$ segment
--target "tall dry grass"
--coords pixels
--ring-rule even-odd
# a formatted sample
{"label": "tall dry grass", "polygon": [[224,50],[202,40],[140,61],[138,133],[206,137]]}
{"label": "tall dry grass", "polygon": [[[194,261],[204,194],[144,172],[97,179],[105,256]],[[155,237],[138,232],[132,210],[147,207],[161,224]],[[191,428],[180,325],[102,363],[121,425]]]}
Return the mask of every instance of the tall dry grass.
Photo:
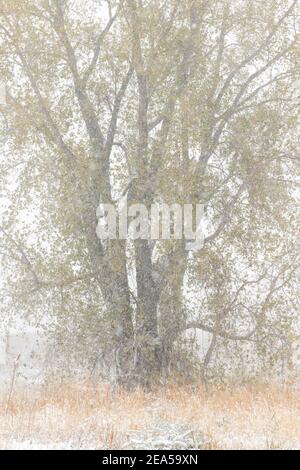
{"label": "tall dry grass", "polygon": [[19,387],[15,389],[7,407],[7,393],[2,393],[0,403],[0,448],[83,448],[102,449],[140,448],[180,448],[225,449],[241,449],[300,448],[300,393],[293,387],[280,387],[268,385],[230,386],[205,390],[200,386],[194,387],[170,385],[156,389],[147,394],[142,390],[128,391],[105,384],[96,386],[90,383],[57,382],[36,386]]}

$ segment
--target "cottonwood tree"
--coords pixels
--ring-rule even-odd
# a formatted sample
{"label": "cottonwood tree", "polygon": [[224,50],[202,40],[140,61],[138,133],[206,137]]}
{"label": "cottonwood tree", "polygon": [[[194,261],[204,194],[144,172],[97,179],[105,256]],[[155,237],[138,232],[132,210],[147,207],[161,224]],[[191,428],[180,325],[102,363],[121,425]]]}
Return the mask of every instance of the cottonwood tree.
{"label": "cottonwood tree", "polygon": [[[297,255],[296,236],[299,229],[296,208],[299,179],[299,145],[296,135],[299,123],[299,10],[297,1],[219,0],[106,0],[13,0],[0,2],[0,75],[7,88],[6,105],[1,108],[8,122],[7,138],[1,157],[1,182],[10,202],[0,227],[2,260],[12,287],[20,294],[25,291],[30,303],[50,311],[50,305],[60,324],[74,333],[79,342],[93,336],[100,358],[110,352],[110,366],[114,367],[121,382],[137,381],[146,384],[162,373],[180,367],[180,357],[174,353],[185,332],[200,330],[208,333],[209,345],[201,365],[203,381],[213,357],[221,345],[248,342],[286,353],[297,306]],[[125,193],[129,204],[136,202],[150,206],[155,202],[204,204],[207,223],[203,248],[195,253],[186,250],[186,240],[99,240],[96,234],[98,203],[116,203]],[[71,328],[81,322],[80,334]],[[11,195],[12,178],[16,181]]]}

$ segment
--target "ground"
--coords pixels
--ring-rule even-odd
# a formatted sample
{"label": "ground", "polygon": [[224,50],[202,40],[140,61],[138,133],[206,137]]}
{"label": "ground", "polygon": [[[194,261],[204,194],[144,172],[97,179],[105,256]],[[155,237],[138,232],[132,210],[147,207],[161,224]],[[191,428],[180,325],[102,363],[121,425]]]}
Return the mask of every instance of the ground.
{"label": "ground", "polygon": [[205,390],[200,386],[186,386],[170,385],[158,388],[149,393],[139,390],[129,392],[106,384],[96,385],[87,382],[81,383],[62,383],[15,387],[9,399],[9,390],[3,391],[1,396],[0,421],[0,449],[257,449],[300,449],[300,393],[295,386],[284,386],[259,385],[216,387]]}

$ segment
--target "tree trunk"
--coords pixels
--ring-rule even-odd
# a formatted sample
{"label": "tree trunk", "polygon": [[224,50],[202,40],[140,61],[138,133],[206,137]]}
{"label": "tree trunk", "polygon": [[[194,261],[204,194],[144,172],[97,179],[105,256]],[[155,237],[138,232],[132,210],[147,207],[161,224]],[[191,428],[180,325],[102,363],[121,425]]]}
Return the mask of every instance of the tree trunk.
{"label": "tree trunk", "polygon": [[135,240],[135,247],[136,275],[138,304],[137,309],[137,357],[136,372],[142,384],[146,386],[160,374],[161,368],[161,356],[160,351],[161,347],[159,338],[158,317],[159,289],[153,278],[153,271],[151,251],[147,240]]}

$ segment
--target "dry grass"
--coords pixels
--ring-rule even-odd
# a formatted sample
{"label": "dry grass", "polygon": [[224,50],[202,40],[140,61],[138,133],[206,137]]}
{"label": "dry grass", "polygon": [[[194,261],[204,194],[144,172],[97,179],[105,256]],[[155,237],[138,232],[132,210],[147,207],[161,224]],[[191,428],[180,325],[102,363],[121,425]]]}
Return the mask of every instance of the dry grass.
{"label": "dry grass", "polygon": [[191,388],[172,385],[147,393],[140,390],[129,392],[106,385],[97,386],[87,383],[70,383],[57,385],[46,385],[15,390],[6,413],[7,394],[2,395],[0,407],[0,448],[82,448],[105,449],[139,448],[187,448],[222,449],[241,449],[300,448],[300,394],[295,388],[257,385],[245,387],[229,387],[221,389],[212,389],[206,393],[200,386]]}

